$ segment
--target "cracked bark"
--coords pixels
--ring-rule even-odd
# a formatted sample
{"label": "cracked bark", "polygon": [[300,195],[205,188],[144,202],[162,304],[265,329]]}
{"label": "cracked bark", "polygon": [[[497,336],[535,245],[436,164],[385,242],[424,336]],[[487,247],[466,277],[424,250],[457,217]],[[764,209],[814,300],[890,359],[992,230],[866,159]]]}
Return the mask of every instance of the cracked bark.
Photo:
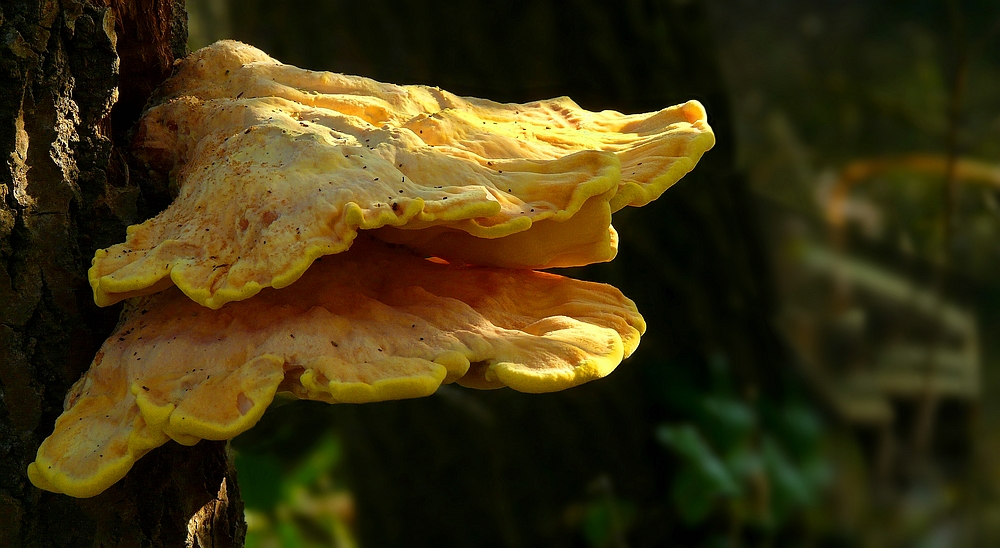
{"label": "cracked bark", "polygon": [[97,309],[92,300],[85,273],[95,250],[123,239],[125,226],[142,220],[164,206],[161,194],[143,186],[142,170],[128,170],[127,135],[152,90],[168,75],[174,58],[184,54],[186,16],[182,0],[62,0],[16,0],[0,5],[0,217],[0,546],[242,546],[245,528],[238,488],[224,443],[202,443],[190,448],[171,443],[145,456],[122,481],[97,497],[82,500],[37,490],[26,478],[26,468],[42,439],[51,432],[69,386],[86,370],[93,355],[116,321],[119,308]]}

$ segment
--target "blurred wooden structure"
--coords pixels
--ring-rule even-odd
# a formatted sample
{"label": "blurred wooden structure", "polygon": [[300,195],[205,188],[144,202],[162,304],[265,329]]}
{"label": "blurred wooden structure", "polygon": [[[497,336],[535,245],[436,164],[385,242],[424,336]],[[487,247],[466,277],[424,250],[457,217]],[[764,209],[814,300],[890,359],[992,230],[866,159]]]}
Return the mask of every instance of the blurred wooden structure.
{"label": "blurred wooden structure", "polygon": [[956,182],[982,184],[1000,188],[1000,166],[962,158],[950,162],[942,155],[911,155],[898,157],[854,161],[843,168],[824,192],[817,193],[827,226],[828,240],[822,244],[802,239],[794,243],[783,296],[782,329],[801,357],[800,365],[814,387],[839,417],[849,424],[874,431],[877,441],[873,457],[881,480],[887,480],[898,463],[924,460],[935,437],[936,420],[942,402],[954,402],[967,416],[979,401],[981,386],[981,343],[976,310],[945,295],[946,258],[932,268],[932,275],[922,285],[889,264],[851,254],[847,233],[851,219],[871,224],[877,209],[870,203],[851,199],[851,190],[888,172],[902,172],[917,178],[931,176],[944,181],[950,172]]}
{"label": "blurred wooden structure", "polygon": [[[917,400],[926,396],[974,401],[979,397],[979,332],[974,314],[905,278],[866,262],[818,245],[803,243],[798,255],[805,270],[837,287],[841,303],[827,310],[828,315],[817,314],[816,302],[788,303],[783,323],[790,340],[802,356],[809,376],[840,415],[852,424],[886,426],[894,420],[892,400]],[[880,340],[874,341],[865,334],[872,316],[879,316],[893,325],[881,326],[893,332],[880,334]],[[852,348],[853,352],[842,353],[833,359],[829,354],[831,344],[837,347],[834,351]],[[839,341],[833,342],[821,333],[824,329]]]}

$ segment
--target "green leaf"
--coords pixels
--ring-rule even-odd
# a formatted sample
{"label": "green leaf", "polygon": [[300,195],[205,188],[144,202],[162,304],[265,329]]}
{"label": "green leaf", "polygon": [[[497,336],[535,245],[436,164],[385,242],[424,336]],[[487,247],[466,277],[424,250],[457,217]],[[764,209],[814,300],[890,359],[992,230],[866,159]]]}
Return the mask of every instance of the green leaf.
{"label": "green leaf", "polygon": [[657,431],[657,439],[676,453],[684,463],[674,480],[672,491],[672,498],[677,510],[687,522],[696,523],[704,519],[712,509],[715,500],[720,497],[736,497],[741,495],[741,488],[727,467],[708,444],[692,424],[683,424],[678,426],[661,426]]}
{"label": "green leaf", "polygon": [[803,458],[811,454],[815,454],[819,447],[823,433],[823,427],[822,422],[814,410],[801,404],[790,404],[785,407],[784,414],[784,424],[786,433],[784,446],[798,458]]}
{"label": "green leaf", "polygon": [[339,438],[331,434],[326,434],[310,452],[302,463],[300,463],[290,475],[289,482],[292,486],[298,485],[307,486],[314,484],[322,475],[331,472],[341,459],[342,450]]}
{"label": "green leaf", "polygon": [[703,431],[712,443],[716,447],[723,453],[728,453],[748,440],[756,425],[756,419],[754,411],[746,404],[738,399],[721,397],[706,397],[702,402]]}
{"label": "green leaf", "polygon": [[676,427],[668,426],[661,426],[656,433],[660,442],[673,449],[693,469],[704,478],[706,485],[710,486],[714,493],[730,495],[738,495],[740,491],[739,487],[723,463],[692,424],[684,424]]}
{"label": "green leaf", "polygon": [[277,535],[280,541],[280,545],[284,548],[303,548],[307,545],[295,524],[291,521],[283,521],[277,523]]}
{"label": "green leaf", "polygon": [[772,515],[776,526],[781,524],[793,510],[815,502],[815,493],[809,487],[798,468],[789,460],[776,442],[768,437],[763,440],[762,447],[762,454],[764,465],[771,483],[771,505]]}
{"label": "green leaf", "polygon": [[277,457],[267,454],[263,455],[236,453],[235,462],[239,479],[240,492],[246,507],[267,511],[273,509],[277,504],[281,496],[283,472],[281,462]]}
{"label": "green leaf", "polygon": [[759,452],[746,447],[732,452],[725,458],[725,462],[726,466],[735,479],[739,480],[749,478],[762,472],[764,467],[764,463]]}
{"label": "green leaf", "polygon": [[674,480],[671,493],[673,505],[683,520],[689,524],[697,524],[703,521],[709,514],[713,508],[717,492],[709,482],[705,480],[704,475],[689,466],[683,466]]}
{"label": "green leaf", "polygon": [[583,523],[583,532],[589,546],[594,547],[603,547],[617,544],[616,539],[622,539],[634,520],[635,508],[632,503],[612,497],[605,497],[590,503],[587,507]]}

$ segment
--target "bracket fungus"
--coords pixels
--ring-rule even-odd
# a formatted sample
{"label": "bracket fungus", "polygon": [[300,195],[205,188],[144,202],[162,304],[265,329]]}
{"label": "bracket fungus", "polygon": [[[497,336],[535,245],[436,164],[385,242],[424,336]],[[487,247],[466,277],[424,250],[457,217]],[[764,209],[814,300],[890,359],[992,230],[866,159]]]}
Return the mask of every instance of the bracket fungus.
{"label": "bracket fungus", "polygon": [[54,434],[44,441],[28,473],[37,486],[78,496],[95,495],[122,477],[139,456],[170,438],[187,445],[203,439],[229,439],[253,426],[280,389],[303,399],[355,403],[427,396],[445,381],[481,388],[511,387],[528,393],[558,390],[606,375],[636,348],[645,326],[633,303],[613,287],[534,271],[461,266],[425,260],[406,249],[362,238],[348,251],[313,265],[298,282],[282,290],[266,290],[253,298],[214,310],[200,306],[174,288],[130,301],[121,321],[67,401],[67,411],[58,419]]}
{"label": "bracket fungus", "polygon": [[89,275],[97,303],[103,305],[159,290],[173,284],[198,303],[213,308],[252,296],[265,287],[283,288],[298,279],[317,257],[346,251],[359,230],[380,229],[376,236],[437,256],[511,268],[578,266],[613,259],[617,240],[610,227],[611,213],[627,205],[645,205],[688,172],[714,141],[703,107],[694,101],[649,114],[591,113],[565,98],[515,105],[457,96],[433,87],[385,85],[366,78],[305,70],[276,62],[257,48],[225,40],[191,54],[161,90],[162,103],[146,112],[137,130],[136,152],[174,178],[179,195],[164,212],[130,229],[125,242],[97,252]]}
{"label": "bracket fungus", "polygon": [[253,426],[278,392],[331,403],[357,403],[426,396],[446,382],[481,389],[507,387],[526,392],[553,392],[605,376],[634,351],[646,326],[633,303],[612,286],[575,280],[534,269],[588,264],[613,259],[618,245],[610,214],[628,205],[643,206],[687,173],[715,142],[700,103],[692,102],[647,114],[585,111],[566,98],[515,105],[457,96],[436,88],[383,84],[365,78],[305,70],[282,64],[246,44],[224,40],[194,53],[181,62],[137,127],[136,152],[152,166],[168,172],[178,195],[158,216],[128,229],[125,242],[97,252],[89,273],[96,303],[103,306],[128,298],[120,323],[66,399],[65,409],[27,472],[37,487],[78,497],[95,496],[122,477],[143,454],[171,439],[183,444],[231,438]]}

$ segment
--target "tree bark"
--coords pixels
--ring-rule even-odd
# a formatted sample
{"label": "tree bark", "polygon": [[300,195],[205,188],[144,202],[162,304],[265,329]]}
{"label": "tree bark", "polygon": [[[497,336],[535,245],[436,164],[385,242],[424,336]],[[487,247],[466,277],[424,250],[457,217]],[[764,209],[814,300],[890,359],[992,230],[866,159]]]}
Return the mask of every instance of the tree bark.
{"label": "tree bark", "polygon": [[85,371],[101,343],[114,327],[120,307],[100,309],[94,305],[86,275],[94,250],[123,240],[126,226],[141,221],[165,205],[161,195],[142,187],[141,170],[129,170],[128,134],[153,89],[169,75],[174,59],[185,53],[186,19],[183,0],[95,0],[75,1],[13,0],[0,4],[0,152],[4,159],[0,172],[0,546],[242,546],[245,529],[242,504],[224,443],[202,443],[191,448],[170,444],[145,456],[124,479],[94,499],[78,499],[42,491],[31,485],[25,473],[42,439],[51,432],[69,386]]}

